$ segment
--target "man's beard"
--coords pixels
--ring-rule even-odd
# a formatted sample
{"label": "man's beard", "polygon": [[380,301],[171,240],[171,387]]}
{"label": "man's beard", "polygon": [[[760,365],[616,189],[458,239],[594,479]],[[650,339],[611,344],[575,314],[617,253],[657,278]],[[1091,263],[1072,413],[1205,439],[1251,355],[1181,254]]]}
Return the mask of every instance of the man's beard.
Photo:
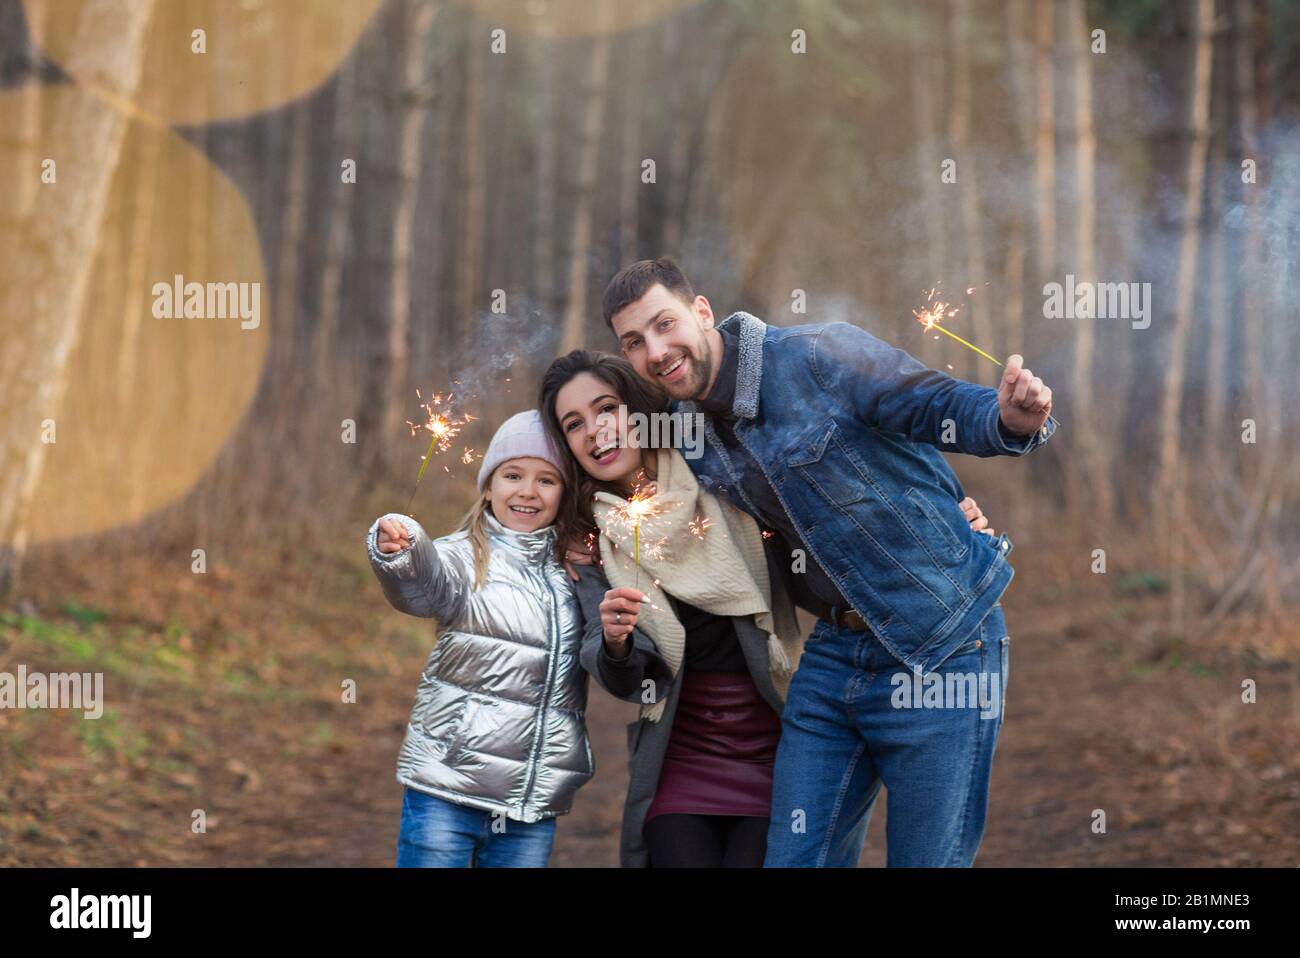
{"label": "man's beard", "polygon": [[661,387],[665,389],[673,399],[682,401],[703,399],[713,373],[713,358],[707,340],[703,346],[703,355],[698,358],[690,352],[685,353],[686,360],[689,365],[690,375],[680,383],[673,384],[661,383]]}

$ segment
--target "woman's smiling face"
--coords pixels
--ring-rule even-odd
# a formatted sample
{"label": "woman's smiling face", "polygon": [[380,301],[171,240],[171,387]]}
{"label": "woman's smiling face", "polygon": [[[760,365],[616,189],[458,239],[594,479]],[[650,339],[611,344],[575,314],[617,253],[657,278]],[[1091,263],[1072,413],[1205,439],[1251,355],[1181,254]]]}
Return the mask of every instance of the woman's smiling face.
{"label": "woman's smiling face", "polygon": [[556,393],[555,412],[562,433],[580,468],[597,481],[620,484],[629,480],[642,466],[639,450],[628,442],[626,418],[618,416],[623,400],[611,386],[587,371],[576,375]]}

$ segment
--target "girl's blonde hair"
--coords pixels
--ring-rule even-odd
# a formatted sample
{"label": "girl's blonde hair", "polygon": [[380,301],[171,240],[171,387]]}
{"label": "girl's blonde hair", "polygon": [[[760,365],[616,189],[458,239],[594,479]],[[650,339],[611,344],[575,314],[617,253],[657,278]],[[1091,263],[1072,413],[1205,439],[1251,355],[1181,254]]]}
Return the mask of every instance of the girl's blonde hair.
{"label": "girl's blonde hair", "polygon": [[476,504],[466,513],[457,531],[467,531],[469,540],[471,544],[474,563],[474,591],[478,591],[483,585],[487,573],[489,557],[489,548],[487,536],[484,526],[484,518],[490,508],[490,502],[481,495]]}

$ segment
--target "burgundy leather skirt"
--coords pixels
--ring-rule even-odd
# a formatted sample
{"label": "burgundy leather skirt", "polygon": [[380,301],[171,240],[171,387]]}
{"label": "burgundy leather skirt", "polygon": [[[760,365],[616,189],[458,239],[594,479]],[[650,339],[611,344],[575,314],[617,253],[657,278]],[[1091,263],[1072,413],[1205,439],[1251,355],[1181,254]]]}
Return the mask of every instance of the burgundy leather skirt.
{"label": "burgundy leather skirt", "polygon": [[781,730],[780,717],[761,696],[748,672],[686,672],[683,676],[676,712],[656,791],[646,819],[669,813],[682,813],[769,817],[774,763]]}

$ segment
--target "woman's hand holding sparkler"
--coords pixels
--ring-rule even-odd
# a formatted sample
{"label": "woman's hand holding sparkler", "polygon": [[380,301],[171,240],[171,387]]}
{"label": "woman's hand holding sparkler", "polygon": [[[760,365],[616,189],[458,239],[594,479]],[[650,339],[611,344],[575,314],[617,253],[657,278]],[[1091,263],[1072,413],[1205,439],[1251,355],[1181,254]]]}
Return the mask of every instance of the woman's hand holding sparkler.
{"label": "woman's hand holding sparkler", "polygon": [[1023,357],[1014,353],[1008,358],[997,392],[1001,423],[1011,434],[1018,436],[1029,436],[1042,427],[1050,416],[1052,403],[1052,390],[1027,368],[1023,368]]}
{"label": "woman's hand holding sparkler", "polygon": [[646,596],[637,589],[622,587],[608,590],[599,608],[604,634],[604,640],[607,651],[610,656],[617,659],[625,658],[630,652],[631,643],[629,638],[636,625],[640,604]]}
{"label": "woman's hand holding sparkler", "polygon": [[412,546],[406,529],[402,524],[386,519],[381,519],[379,523],[379,529],[376,541],[378,551],[385,554],[397,553]]}

